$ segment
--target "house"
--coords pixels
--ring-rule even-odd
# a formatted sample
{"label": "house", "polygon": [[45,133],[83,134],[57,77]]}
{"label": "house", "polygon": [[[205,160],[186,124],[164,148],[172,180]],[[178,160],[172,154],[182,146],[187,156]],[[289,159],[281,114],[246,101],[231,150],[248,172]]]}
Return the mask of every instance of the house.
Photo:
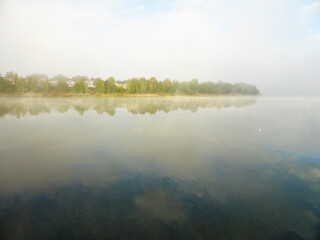
{"label": "house", "polygon": [[15,79],[11,77],[6,77],[3,79],[5,79],[10,82],[10,83],[15,84]]}
{"label": "house", "polygon": [[89,88],[95,88],[95,86],[94,81],[90,80],[86,80],[88,81],[85,81],[85,83],[88,87]]}
{"label": "house", "polygon": [[126,89],[127,89],[127,84],[125,83],[115,83],[115,86],[119,88],[123,87],[121,88]]}
{"label": "house", "polygon": [[51,82],[50,80],[50,85],[53,86],[57,86],[58,82],[59,81],[53,80]]}
{"label": "house", "polygon": [[70,88],[72,88],[75,84],[75,82],[71,80],[68,80],[67,83]]}

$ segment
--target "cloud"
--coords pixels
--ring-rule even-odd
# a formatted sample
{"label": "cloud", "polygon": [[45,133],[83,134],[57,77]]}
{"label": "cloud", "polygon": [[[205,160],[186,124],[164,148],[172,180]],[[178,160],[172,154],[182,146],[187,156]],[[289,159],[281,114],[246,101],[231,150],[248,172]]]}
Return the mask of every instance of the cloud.
{"label": "cloud", "polygon": [[320,27],[315,20],[319,18],[319,1],[304,1],[274,0],[259,2],[250,0],[236,1],[202,0],[144,1],[140,0],[130,1],[126,0],[92,1],[85,0],[77,1],[66,0],[50,1],[31,0],[27,2],[20,0],[4,0],[0,12],[0,71],[3,75],[6,71],[13,70],[23,75],[41,71],[50,75],[61,73],[69,75],[82,74],[105,77],[112,75],[120,79],[124,79],[135,76],[155,76],[162,79],[167,77],[178,80],[188,80],[194,78],[204,80],[237,82],[241,81],[256,84],[265,94],[320,94],[320,69],[315,65],[320,56]]}

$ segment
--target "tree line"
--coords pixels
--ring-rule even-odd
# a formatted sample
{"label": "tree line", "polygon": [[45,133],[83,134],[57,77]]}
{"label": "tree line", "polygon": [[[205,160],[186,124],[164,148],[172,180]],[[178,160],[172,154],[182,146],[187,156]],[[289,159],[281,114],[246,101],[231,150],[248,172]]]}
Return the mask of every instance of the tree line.
{"label": "tree line", "polygon": [[[133,78],[123,81],[118,81],[114,78],[110,77],[104,80],[100,78],[89,78],[85,76],[75,76],[70,79],[63,75],[57,75],[51,78],[44,74],[34,74],[23,77],[18,76],[18,74],[11,72],[7,72],[5,76],[0,78],[0,92],[5,93],[20,93],[20,94],[28,92],[39,93],[66,93],[70,92],[77,93],[89,93],[93,94],[97,93],[101,94],[112,93],[145,94],[149,93],[188,94],[192,95],[197,94],[222,95],[258,95],[259,91],[256,86],[244,83],[235,83],[233,84],[220,81],[216,83],[210,81],[204,82],[200,82],[196,79],[189,81],[180,82],[168,79],[159,82],[154,76],[148,79],[144,78]],[[93,83],[93,85],[87,84],[89,83]]]}

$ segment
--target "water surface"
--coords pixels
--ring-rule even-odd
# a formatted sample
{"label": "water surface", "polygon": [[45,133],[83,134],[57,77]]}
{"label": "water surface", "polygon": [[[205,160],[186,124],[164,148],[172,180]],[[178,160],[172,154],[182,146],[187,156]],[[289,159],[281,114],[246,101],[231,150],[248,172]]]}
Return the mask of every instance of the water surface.
{"label": "water surface", "polygon": [[129,97],[105,98],[85,97],[17,98],[0,98],[0,239],[320,239],[320,98],[302,98],[174,97]]}

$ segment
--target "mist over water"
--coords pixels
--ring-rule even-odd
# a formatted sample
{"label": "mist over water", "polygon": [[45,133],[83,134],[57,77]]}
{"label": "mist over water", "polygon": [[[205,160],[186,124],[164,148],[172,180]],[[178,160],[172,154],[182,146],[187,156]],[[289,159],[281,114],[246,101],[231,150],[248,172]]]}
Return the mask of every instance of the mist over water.
{"label": "mist over water", "polygon": [[0,239],[309,239],[318,239],[320,235],[320,124],[320,98],[189,97],[136,97],[80,98],[75,97],[61,98],[11,98],[0,98]]}

